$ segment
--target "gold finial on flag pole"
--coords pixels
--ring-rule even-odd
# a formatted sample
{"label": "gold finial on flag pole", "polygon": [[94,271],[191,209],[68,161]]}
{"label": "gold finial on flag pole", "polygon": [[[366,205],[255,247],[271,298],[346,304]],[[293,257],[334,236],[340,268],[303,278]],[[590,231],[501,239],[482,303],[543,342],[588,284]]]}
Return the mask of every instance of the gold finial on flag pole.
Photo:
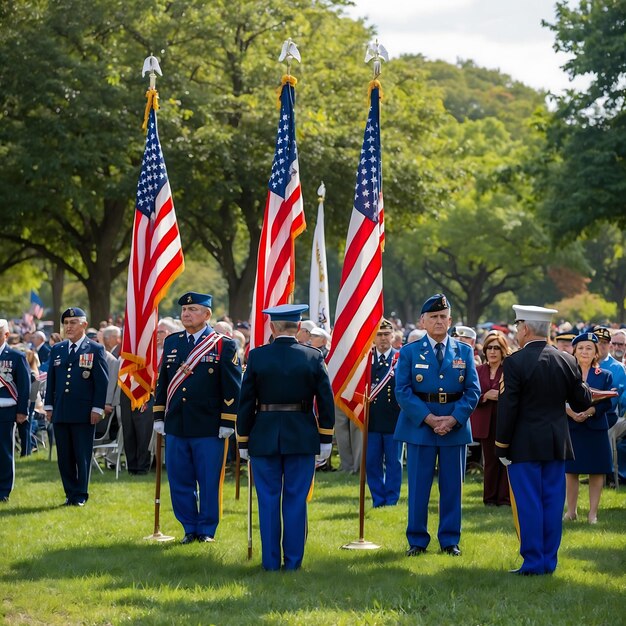
{"label": "gold finial on flag pole", "polygon": [[146,72],[149,72],[149,88],[146,93],[147,101],[142,128],[146,132],[150,111],[153,107],[155,111],[159,109],[158,98],[158,93],[156,89],[156,76],[157,72],[162,77],[162,72],[157,58],[151,55],[144,60],[142,72],[142,77],[145,76]]}

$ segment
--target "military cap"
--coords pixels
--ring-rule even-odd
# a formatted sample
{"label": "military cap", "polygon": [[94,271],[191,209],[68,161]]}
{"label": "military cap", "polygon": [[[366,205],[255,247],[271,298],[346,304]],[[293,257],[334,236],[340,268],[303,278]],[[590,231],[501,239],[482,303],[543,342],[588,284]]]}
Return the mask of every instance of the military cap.
{"label": "military cap", "polygon": [[284,304],[264,309],[262,312],[269,315],[272,321],[288,321],[299,322],[301,319],[301,315],[303,312],[308,310],[308,305],[304,304]]}
{"label": "military cap", "polygon": [[558,310],[554,309],[530,305],[513,305],[512,307],[515,312],[515,321],[546,322],[550,322],[554,314],[558,313]]}
{"label": "military cap", "polygon": [[605,327],[601,326],[595,326],[591,331],[597,336],[598,340],[610,342],[611,340],[611,334],[609,329]]}
{"label": "military cap", "polygon": [[86,314],[84,310],[80,308],[76,307],[70,307],[64,311],[61,315],[61,322],[68,318],[84,318],[86,321]]}
{"label": "military cap", "polygon": [[98,333],[96,329],[94,328],[88,328],[85,333],[88,338],[92,339],[96,339],[98,335]]}
{"label": "military cap", "polygon": [[301,323],[300,328],[306,330],[310,333],[317,327],[315,323],[311,320],[303,320]]}
{"label": "military cap", "polygon": [[560,332],[555,335],[555,340],[560,341],[572,341],[578,334],[576,331],[576,329],[572,329],[572,330]]}
{"label": "military cap", "polygon": [[319,336],[324,337],[325,341],[330,341],[331,339],[331,335],[324,329],[320,327],[317,327],[310,331],[312,336]]}
{"label": "military cap", "polygon": [[381,321],[379,328],[379,331],[393,331],[393,326],[390,321],[384,318]]}
{"label": "military cap", "polygon": [[186,305],[195,304],[212,308],[212,296],[208,294],[204,294],[195,292],[187,292],[179,298],[178,303],[180,305]]}
{"label": "military cap", "polygon": [[596,333],[592,332],[585,332],[587,333],[582,333],[574,337],[572,341],[573,346],[583,341],[588,341],[592,342],[597,345],[598,341],[598,337]]}
{"label": "military cap", "polygon": [[426,300],[423,305],[421,310],[421,314],[432,312],[436,312],[451,308],[451,306],[445,295],[440,293],[437,293]]}
{"label": "military cap", "polygon": [[461,325],[457,325],[452,329],[451,336],[454,337],[464,337],[474,339],[476,339],[477,335],[475,330],[470,327]]}

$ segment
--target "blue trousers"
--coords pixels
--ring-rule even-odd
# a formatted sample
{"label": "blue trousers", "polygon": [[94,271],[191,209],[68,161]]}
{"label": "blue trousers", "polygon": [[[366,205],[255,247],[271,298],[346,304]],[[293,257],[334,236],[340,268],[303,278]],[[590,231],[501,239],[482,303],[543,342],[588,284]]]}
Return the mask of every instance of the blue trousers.
{"label": "blue trousers", "polygon": [[374,507],[397,505],[400,493],[402,478],[402,467],[398,449],[402,444],[395,441],[393,433],[386,434],[384,433],[368,432],[366,470],[366,476]]}
{"label": "blue trousers", "polygon": [[[14,453],[14,421],[0,421],[0,498],[9,497],[14,485],[15,468]],[[13,407],[13,415],[15,415],[15,410]]]}
{"label": "blue trousers", "polygon": [[461,502],[465,465],[466,446],[424,446],[407,444],[408,504],[408,516],[407,537],[409,545],[426,548],[431,540],[427,529],[428,507],[437,458],[439,467],[438,480],[440,494],[439,505],[439,517],[438,539],[442,549],[459,543],[461,530]]}
{"label": "blue trousers", "polygon": [[226,441],[217,437],[179,437],[167,434],[165,454],[173,511],[176,518],[182,525],[185,533],[194,533],[214,537],[221,515],[222,489],[225,465]]}
{"label": "blue trousers", "polygon": [[262,567],[267,570],[278,570],[281,566],[281,536],[285,570],[297,570],[301,565],[303,558],[307,532],[307,497],[314,475],[315,455],[277,455],[275,456],[254,456],[251,460],[258,501],[260,530],[262,547]]}
{"label": "blue trousers", "polygon": [[57,449],[58,465],[66,497],[71,504],[87,500],[89,496],[88,489],[90,474],[95,426],[88,423],[60,423],[54,422],[54,432]]}
{"label": "blue trousers", "polygon": [[520,542],[520,553],[524,560],[521,571],[538,574],[551,573],[557,568],[557,556],[562,534],[562,516],[566,492],[565,461],[551,461],[549,462],[533,462],[513,463],[507,467],[512,494],[511,501],[512,509]]}

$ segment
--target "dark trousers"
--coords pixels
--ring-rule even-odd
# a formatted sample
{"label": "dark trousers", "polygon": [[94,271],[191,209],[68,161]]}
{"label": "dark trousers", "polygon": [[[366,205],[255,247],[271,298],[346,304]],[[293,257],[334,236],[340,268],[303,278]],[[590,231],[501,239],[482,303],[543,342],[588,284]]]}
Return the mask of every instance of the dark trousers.
{"label": "dark trousers", "polygon": [[54,422],[54,431],[57,449],[58,465],[66,497],[71,504],[88,500],[88,492],[95,426],[87,423],[62,423]]}
{"label": "dark trousers", "polygon": [[126,461],[128,472],[132,474],[149,472],[150,466],[150,452],[149,447],[153,430],[153,400],[146,404],[144,410],[131,410],[130,401],[124,393],[120,403],[122,428]]}
{"label": "dark trousers", "polygon": [[[15,471],[14,454],[14,421],[0,421],[0,498],[5,498],[9,496],[13,488]],[[12,412],[16,413],[14,407]]]}
{"label": "dark trousers", "polygon": [[485,504],[510,505],[510,493],[508,476],[506,468],[495,454],[495,417],[493,415],[488,438],[481,440],[481,444],[484,462],[484,481],[483,500]]}

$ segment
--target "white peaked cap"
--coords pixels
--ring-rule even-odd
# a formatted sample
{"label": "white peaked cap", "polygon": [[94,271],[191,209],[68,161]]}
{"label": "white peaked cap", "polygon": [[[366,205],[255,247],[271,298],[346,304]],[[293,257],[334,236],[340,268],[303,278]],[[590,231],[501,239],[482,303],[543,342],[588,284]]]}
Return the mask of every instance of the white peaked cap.
{"label": "white peaked cap", "polygon": [[552,316],[558,312],[558,310],[554,309],[530,305],[513,305],[512,307],[515,312],[515,319],[518,320],[528,321],[549,322],[552,320]]}

